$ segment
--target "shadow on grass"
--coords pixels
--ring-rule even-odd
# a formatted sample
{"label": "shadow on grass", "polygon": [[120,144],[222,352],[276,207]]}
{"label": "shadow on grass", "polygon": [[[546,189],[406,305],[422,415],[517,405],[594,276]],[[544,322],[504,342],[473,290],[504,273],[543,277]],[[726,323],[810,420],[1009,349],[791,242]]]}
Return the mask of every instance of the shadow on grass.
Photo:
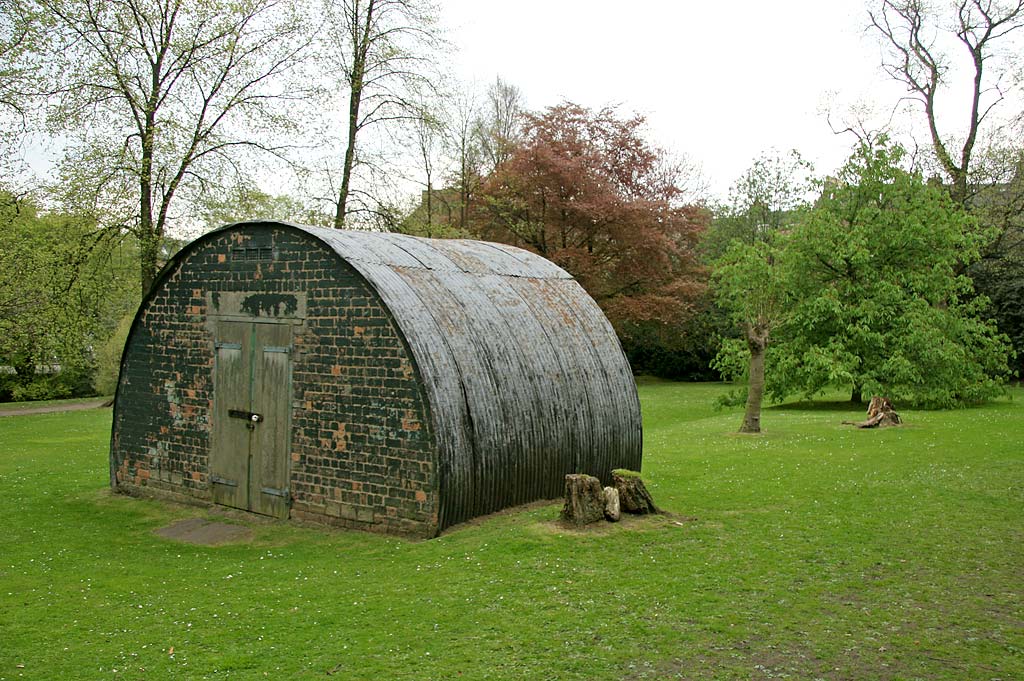
{"label": "shadow on grass", "polygon": [[802,400],[797,402],[788,402],[767,407],[767,410],[776,411],[797,411],[820,412],[848,412],[853,411],[862,412],[867,410],[867,403],[857,403],[846,400]]}
{"label": "shadow on grass", "polygon": [[[763,409],[773,411],[830,412],[867,412],[868,402],[853,402],[848,399],[829,399],[811,399],[770,405]],[[896,412],[903,410],[912,411],[929,411],[933,412],[946,411],[996,409],[1001,408],[1001,404],[1012,402],[1017,398],[1024,398],[1024,390],[1016,386],[1007,386],[1004,394],[986,401],[966,404],[945,408],[930,408],[908,403],[895,403]]]}

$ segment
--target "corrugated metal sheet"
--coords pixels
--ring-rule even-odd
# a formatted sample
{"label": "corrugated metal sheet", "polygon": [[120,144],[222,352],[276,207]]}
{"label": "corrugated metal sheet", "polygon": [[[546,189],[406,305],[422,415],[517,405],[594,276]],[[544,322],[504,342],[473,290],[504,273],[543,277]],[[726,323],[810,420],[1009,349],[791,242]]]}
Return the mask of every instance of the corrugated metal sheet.
{"label": "corrugated metal sheet", "polygon": [[568,273],[537,255],[510,246],[465,240],[433,240],[401,235],[300,227],[333,248],[371,283],[388,307],[407,340],[427,390],[439,452],[441,528],[515,504],[561,495],[566,473],[587,472],[609,482],[612,468],[641,468],[641,418],[634,380],[614,331],[596,304]]}

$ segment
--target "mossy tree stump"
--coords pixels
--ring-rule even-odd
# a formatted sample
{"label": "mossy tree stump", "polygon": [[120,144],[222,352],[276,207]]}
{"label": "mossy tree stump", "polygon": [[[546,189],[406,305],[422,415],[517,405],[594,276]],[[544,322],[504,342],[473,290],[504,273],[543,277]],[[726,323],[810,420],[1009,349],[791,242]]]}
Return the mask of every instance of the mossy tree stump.
{"label": "mossy tree stump", "polygon": [[617,469],[612,472],[613,484],[615,488],[619,493],[620,507],[623,512],[635,514],[655,514],[660,513],[645,485],[639,473],[623,469]]}

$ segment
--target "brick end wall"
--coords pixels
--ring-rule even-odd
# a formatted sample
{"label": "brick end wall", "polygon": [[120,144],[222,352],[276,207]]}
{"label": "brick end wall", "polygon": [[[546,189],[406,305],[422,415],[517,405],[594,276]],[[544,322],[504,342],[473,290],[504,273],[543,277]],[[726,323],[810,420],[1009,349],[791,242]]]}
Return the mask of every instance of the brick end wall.
{"label": "brick end wall", "polygon": [[393,319],[364,280],[335,254],[308,235],[287,229],[263,227],[223,232],[191,248],[146,304],[129,340],[115,410],[112,443],[112,486],[123,492],[210,502],[209,455],[214,398],[214,343],[209,305],[210,295],[239,292],[269,294],[305,292],[305,316],[292,327],[289,480],[292,517],[338,526],[423,536],[437,533],[437,492],[434,444],[424,392]]}

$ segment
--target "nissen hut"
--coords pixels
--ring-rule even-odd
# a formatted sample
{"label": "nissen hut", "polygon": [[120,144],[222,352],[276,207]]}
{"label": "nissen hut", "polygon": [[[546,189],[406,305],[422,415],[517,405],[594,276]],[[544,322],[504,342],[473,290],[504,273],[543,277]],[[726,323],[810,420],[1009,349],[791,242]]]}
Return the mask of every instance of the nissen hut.
{"label": "nissen hut", "polygon": [[510,246],[465,240],[434,240],[394,234],[324,229],[274,222],[233,224],[201,237],[173,257],[140,307],[125,346],[115,404],[111,448],[111,483],[115,491],[227,506],[279,518],[295,518],[387,532],[431,536],[456,523],[510,506],[561,495],[566,473],[590,473],[608,484],[612,468],[641,468],[641,422],[635,384],[616,336],[597,305],[566,272],[541,257]]}

